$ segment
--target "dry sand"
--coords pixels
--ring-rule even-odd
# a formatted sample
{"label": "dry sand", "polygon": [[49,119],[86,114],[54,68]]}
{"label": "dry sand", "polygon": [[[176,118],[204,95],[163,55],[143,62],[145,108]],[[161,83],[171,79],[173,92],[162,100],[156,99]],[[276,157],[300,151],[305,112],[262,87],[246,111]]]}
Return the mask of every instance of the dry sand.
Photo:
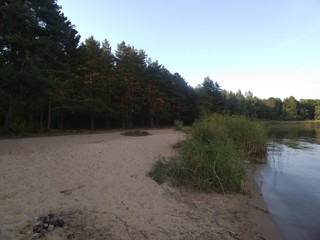
{"label": "dry sand", "polygon": [[169,130],[154,130],[148,131],[153,135],[141,137],[129,137],[117,132],[94,134],[0,140],[0,239],[32,239],[32,228],[38,216],[54,213],[67,222],[64,228],[56,228],[44,235],[41,239],[122,239],[260,239],[281,239],[280,233],[268,213],[256,187],[252,185],[253,197],[238,195],[224,195],[213,193],[209,194],[173,188],[167,184],[159,185],[146,175],[159,155],[166,156],[174,155],[171,145],[184,138],[183,134]]}

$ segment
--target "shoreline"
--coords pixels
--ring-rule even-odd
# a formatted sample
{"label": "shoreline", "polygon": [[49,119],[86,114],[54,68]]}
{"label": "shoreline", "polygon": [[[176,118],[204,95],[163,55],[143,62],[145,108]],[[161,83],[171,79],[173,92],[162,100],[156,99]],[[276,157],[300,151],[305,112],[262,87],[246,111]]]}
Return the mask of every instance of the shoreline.
{"label": "shoreline", "polygon": [[190,239],[241,239],[246,240],[267,239],[282,239],[280,233],[267,210],[253,177],[252,169],[248,173],[251,195],[204,193],[191,190],[174,188],[167,184],[159,185],[146,175],[158,156],[171,156],[175,153],[171,146],[183,138],[183,134],[168,129],[148,130],[152,135],[141,137],[127,137],[118,132],[91,134],[10,139],[0,139],[0,179],[0,211],[2,215],[0,222],[0,239],[31,239],[33,226],[37,217],[53,213],[64,219],[68,228],[55,229],[51,232],[45,233],[45,238],[61,240],[72,239],[82,240],[91,239],[173,239],[177,240]]}
{"label": "shoreline", "polygon": [[250,191],[250,196],[248,200],[248,203],[251,208],[251,215],[252,221],[256,223],[261,233],[265,239],[269,240],[283,240],[284,238],[279,226],[276,224],[271,215],[264,200],[258,185],[255,180],[255,173],[256,169],[254,163],[248,167],[248,179]]}

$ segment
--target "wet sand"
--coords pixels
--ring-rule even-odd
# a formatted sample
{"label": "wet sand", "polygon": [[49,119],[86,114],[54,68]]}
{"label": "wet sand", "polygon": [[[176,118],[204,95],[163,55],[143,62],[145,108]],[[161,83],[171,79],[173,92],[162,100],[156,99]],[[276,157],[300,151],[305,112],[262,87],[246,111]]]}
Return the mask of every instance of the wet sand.
{"label": "wet sand", "polygon": [[38,217],[52,213],[64,219],[66,223],[64,228],[56,228],[44,234],[41,239],[143,239],[282,239],[278,228],[273,222],[255,184],[251,181],[251,195],[204,193],[183,189],[172,188],[169,184],[159,185],[146,175],[159,156],[171,156],[175,153],[171,145],[184,138],[184,134],[168,129],[164,130],[150,130],[151,136],[133,137],[124,136],[119,132],[48,137],[41,137],[17,139],[0,139],[0,239],[31,239],[33,234],[32,229]]}

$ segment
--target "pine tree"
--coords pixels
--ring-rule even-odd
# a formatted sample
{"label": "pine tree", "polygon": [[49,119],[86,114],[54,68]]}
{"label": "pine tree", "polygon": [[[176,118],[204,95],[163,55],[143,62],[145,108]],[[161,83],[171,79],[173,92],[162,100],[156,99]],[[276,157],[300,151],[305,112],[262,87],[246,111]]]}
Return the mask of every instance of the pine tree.
{"label": "pine tree", "polygon": [[4,124],[8,129],[14,120],[29,119],[34,120],[34,116],[38,118],[38,123],[42,126],[44,104],[50,99],[55,98],[59,92],[60,88],[65,84],[69,74],[68,66],[71,57],[74,53],[79,41],[79,37],[68,19],[60,12],[60,8],[54,0],[47,0],[41,1],[31,0],[27,1],[18,0],[14,1],[2,1],[0,7],[1,14],[0,19],[1,24],[0,31],[1,38],[0,45],[1,66],[0,77],[0,88],[2,93],[7,101],[1,103],[1,108],[4,113],[5,119]]}
{"label": "pine tree", "polygon": [[141,114],[142,107],[143,103],[143,91],[145,88],[146,53],[142,50],[137,50],[133,47],[123,42],[118,45],[116,53],[116,77],[118,81],[118,92],[120,107],[121,120],[122,124],[122,128],[132,128],[137,115]]}

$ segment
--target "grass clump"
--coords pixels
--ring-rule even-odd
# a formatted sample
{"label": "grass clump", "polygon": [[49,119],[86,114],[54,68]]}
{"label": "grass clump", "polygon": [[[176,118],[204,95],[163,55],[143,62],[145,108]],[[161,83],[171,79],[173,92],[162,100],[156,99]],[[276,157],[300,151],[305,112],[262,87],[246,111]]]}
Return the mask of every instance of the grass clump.
{"label": "grass clump", "polygon": [[179,131],[183,131],[183,121],[178,120],[174,120],[174,130]]}
{"label": "grass clump", "polygon": [[140,130],[135,130],[131,131],[128,131],[123,133],[124,136],[146,136],[151,135],[149,132]]}
{"label": "grass clump", "polygon": [[160,156],[160,159],[156,161],[153,167],[149,173],[148,174],[149,178],[150,177],[159,184],[161,184],[163,183],[165,179],[167,174],[166,171],[168,164],[164,157],[161,158]]}
{"label": "grass clump", "polygon": [[167,161],[161,159],[156,162],[151,172],[161,172],[162,180],[163,183],[165,177],[170,178],[174,184],[189,186],[206,191],[214,190],[220,192],[245,192],[246,172],[246,160],[256,160],[262,157],[266,154],[266,143],[267,139],[266,134],[262,126],[243,117],[234,117],[217,115],[213,115],[202,119],[194,123],[189,137],[181,144],[178,157],[172,158]]}

